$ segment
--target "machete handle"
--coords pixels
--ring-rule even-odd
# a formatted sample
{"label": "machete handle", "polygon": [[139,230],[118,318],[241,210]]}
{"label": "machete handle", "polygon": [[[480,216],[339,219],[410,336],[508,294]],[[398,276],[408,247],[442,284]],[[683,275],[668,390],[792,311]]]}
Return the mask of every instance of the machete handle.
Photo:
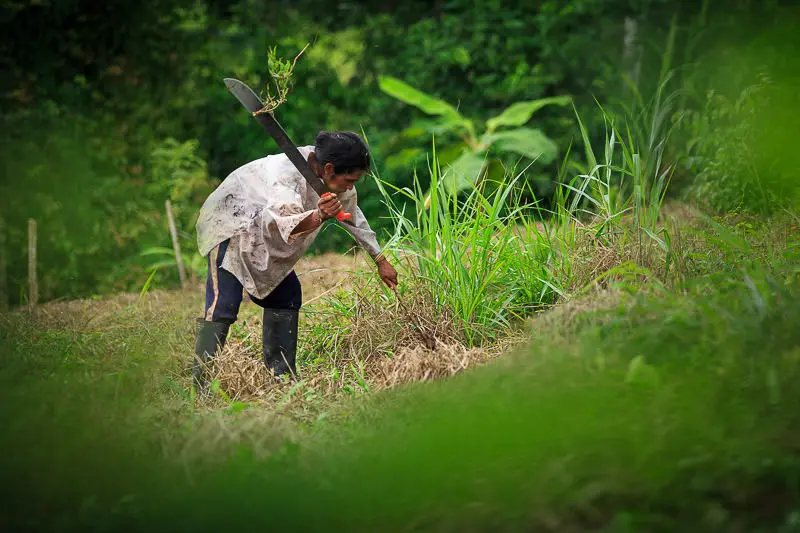
{"label": "machete handle", "polygon": [[[346,220],[350,220],[352,218],[352,214],[344,212],[345,211],[340,210],[335,216],[335,217],[338,221],[342,222]],[[327,192],[323,194],[321,198],[325,198],[331,196],[331,192]]]}

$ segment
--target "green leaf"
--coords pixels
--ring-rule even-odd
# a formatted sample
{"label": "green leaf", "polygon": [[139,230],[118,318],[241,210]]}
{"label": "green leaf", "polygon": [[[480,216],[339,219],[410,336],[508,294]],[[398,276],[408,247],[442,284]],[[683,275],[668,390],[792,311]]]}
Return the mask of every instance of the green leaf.
{"label": "green leaf", "polygon": [[573,110],[576,116],[581,133],[586,155],[587,165],[589,172],[586,172],[587,174],[594,171],[592,170],[597,166],[597,162],[589,137],[588,131],[573,105]]}
{"label": "green leaf", "polygon": [[465,120],[453,106],[444,101],[428,95],[414,88],[400,80],[389,76],[380,76],[379,81],[379,86],[381,90],[393,97],[407,104],[414,106],[428,114],[441,116],[455,122],[463,123]]}
{"label": "green leaf", "polygon": [[463,142],[459,142],[442,148],[437,147],[436,152],[436,159],[441,168],[446,169],[458,159],[466,152],[472,152],[467,144]]}
{"label": "green leaf", "polygon": [[229,409],[230,412],[237,413],[244,411],[250,408],[251,404],[239,401],[234,401],[236,402],[231,403]]}
{"label": "green leaf", "polygon": [[142,288],[139,295],[139,299],[138,300],[140,304],[144,297],[144,296],[148,291],[158,270],[157,268],[153,269],[145,283]]}
{"label": "green leaf", "polygon": [[442,179],[443,185],[448,192],[457,192],[472,187],[475,183],[485,163],[485,154],[473,152],[465,152],[458,158],[454,162],[449,165]]}
{"label": "green leaf", "polygon": [[145,249],[140,252],[140,256],[153,255],[159,255],[161,254],[166,255],[170,255],[174,256],[174,251],[172,248],[160,247],[151,247],[146,249]]}
{"label": "green leaf", "polygon": [[533,114],[540,109],[548,105],[556,105],[565,106],[571,102],[570,96],[559,96],[546,98],[525,102],[518,102],[513,104],[507,108],[499,115],[486,121],[487,127],[490,132],[501,126],[521,126],[528,122]]}
{"label": "green leaf", "polygon": [[443,120],[439,118],[429,119],[416,120],[407,128],[401,132],[400,136],[404,138],[410,138],[412,139],[422,137],[427,141],[431,134],[439,135],[453,130],[464,125],[462,122],[455,122],[448,120]]}
{"label": "green leaf", "polygon": [[225,401],[229,404],[232,403],[232,400],[228,394],[218,385],[217,387],[217,391],[216,391],[223,399]]}
{"label": "green leaf", "polygon": [[426,143],[430,135],[431,132],[443,122],[438,118],[427,118],[418,118],[412,121],[409,127],[403,130],[400,135],[404,138],[416,138],[423,137]]}
{"label": "green leaf", "polygon": [[410,166],[424,155],[424,151],[419,148],[405,148],[387,157],[384,163],[390,168],[406,168]]}
{"label": "green leaf", "polygon": [[558,152],[557,145],[539,129],[521,128],[484,135],[481,142],[497,151],[515,153],[547,164],[554,160]]}

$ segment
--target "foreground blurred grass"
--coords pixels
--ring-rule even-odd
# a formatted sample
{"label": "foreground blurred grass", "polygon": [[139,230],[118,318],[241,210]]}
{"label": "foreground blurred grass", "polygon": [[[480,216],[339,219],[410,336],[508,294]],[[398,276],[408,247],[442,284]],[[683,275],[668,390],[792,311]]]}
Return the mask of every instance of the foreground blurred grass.
{"label": "foreground blurred grass", "polygon": [[800,527],[800,341],[796,237],[771,250],[720,230],[720,244],[698,258],[707,268],[674,290],[636,283],[565,306],[531,321],[532,342],[501,360],[442,382],[418,384],[337,405],[312,425],[296,426],[267,411],[252,409],[237,413],[197,413],[170,376],[180,373],[191,342],[190,312],[179,294],[154,293],[145,302],[123,301],[89,322],[77,323],[67,308],[62,322],[21,315],[3,318],[0,408],[4,423],[0,446],[4,486],[2,526],[5,531],[219,531],[224,530],[365,531],[798,531]]}

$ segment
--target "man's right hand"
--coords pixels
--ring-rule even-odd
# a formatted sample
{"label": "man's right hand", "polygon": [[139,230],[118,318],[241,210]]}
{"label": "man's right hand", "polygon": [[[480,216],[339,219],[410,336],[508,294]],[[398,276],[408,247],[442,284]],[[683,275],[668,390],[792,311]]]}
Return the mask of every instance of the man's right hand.
{"label": "man's right hand", "polygon": [[398,284],[397,273],[394,268],[385,258],[381,257],[377,262],[378,270],[379,275],[383,281],[393,291]]}
{"label": "man's right hand", "polygon": [[320,198],[317,205],[322,219],[325,220],[335,217],[338,212],[343,208],[335,193],[331,193]]}

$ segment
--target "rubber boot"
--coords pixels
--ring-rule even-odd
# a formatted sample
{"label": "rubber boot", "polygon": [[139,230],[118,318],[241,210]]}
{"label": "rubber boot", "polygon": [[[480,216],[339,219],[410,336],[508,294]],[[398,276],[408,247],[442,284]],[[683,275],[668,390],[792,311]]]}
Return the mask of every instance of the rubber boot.
{"label": "rubber boot", "polygon": [[193,369],[193,381],[196,391],[200,392],[204,390],[206,384],[204,375],[206,367],[212,358],[224,347],[230,325],[223,322],[217,322],[207,321],[200,318],[196,320],[196,332],[195,355]]}
{"label": "rubber boot", "polygon": [[263,315],[263,356],[266,367],[277,377],[288,375],[297,379],[296,360],[299,310],[265,308]]}

